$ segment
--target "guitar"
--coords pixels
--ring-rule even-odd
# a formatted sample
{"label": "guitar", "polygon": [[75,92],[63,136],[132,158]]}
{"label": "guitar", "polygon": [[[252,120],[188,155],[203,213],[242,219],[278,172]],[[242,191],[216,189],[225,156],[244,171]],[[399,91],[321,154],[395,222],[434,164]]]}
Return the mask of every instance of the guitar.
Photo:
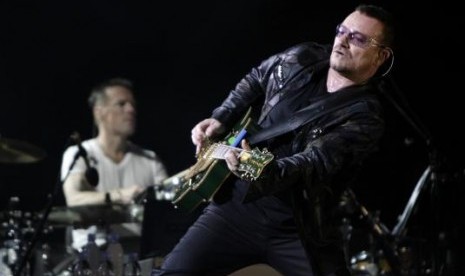
{"label": "guitar", "polygon": [[175,190],[175,194],[172,201],[175,207],[189,212],[195,209],[202,203],[210,201],[223,183],[231,174],[224,159],[225,154],[233,147],[240,152],[239,159],[240,163],[238,169],[242,178],[251,181],[255,180],[259,177],[265,166],[273,160],[274,156],[266,148],[262,150],[255,148],[249,151],[237,148],[243,138],[250,132],[255,132],[259,129],[252,121],[250,117],[250,108],[246,115],[234,126],[232,130],[222,141],[216,142],[208,141],[202,148],[197,156],[197,161],[193,166],[176,175],[179,187]]}

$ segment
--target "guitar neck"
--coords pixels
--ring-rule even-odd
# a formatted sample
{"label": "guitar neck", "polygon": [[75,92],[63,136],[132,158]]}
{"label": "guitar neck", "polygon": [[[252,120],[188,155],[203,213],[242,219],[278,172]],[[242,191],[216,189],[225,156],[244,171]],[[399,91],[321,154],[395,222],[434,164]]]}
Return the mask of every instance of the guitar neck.
{"label": "guitar neck", "polygon": [[217,143],[212,146],[212,151],[209,156],[212,158],[219,159],[225,159],[225,154],[231,149],[233,149],[239,151],[241,155],[243,151],[244,153],[245,151],[243,149],[227,145],[219,143]]}

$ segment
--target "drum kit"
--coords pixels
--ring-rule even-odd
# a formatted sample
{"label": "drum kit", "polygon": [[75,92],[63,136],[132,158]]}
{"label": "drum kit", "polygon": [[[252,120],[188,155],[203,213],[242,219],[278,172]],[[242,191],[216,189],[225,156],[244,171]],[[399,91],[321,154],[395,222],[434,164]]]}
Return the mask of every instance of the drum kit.
{"label": "drum kit", "polygon": [[[38,230],[35,226],[44,218],[42,213],[33,214],[13,207],[12,202],[17,202],[18,198],[14,197],[10,199],[10,203],[7,211],[3,212],[2,219],[2,231],[0,239],[2,242],[0,249],[0,275],[4,276],[13,275],[49,275],[45,273],[48,272],[52,275],[57,275],[62,271],[69,267],[63,267],[62,261],[51,256],[49,241],[48,237],[55,231],[63,234],[61,242],[61,248],[57,249],[63,254],[73,255],[71,257],[62,255],[63,260],[73,261],[75,256],[69,252],[68,246],[65,235],[66,231],[60,231],[69,227],[74,228],[86,228],[94,225],[105,229],[107,226],[126,223],[141,223],[144,206],[138,205],[107,204],[103,205],[86,205],[71,207],[53,207],[46,221],[46,225],[41,232],[39,241],[36,247],[33,251],[32,257],[28,258],[26,265],[20,266],[20,263]],[[20,268],[22,273],[17,274],[13,273]]]}
{"label": "drum kit", "polygon": [[[341,228],[344,239],[344,248],[346,253],[348,266],[351,268],[352,275],[359,276],[416,276],[437,275],[434,267],[436,260],[432,259],[426,252],[434,251],[434,240],[427,240],[427,236],[421,235],[415,236],[411,234],[407,235],[408,231],[407,226],[409,220],[415,209],[420,190],[424,189],[431,171],[428,166],[419,180],[411,197],[403,212],[394,228],[391,230],[381,221],[377,212],[373,213],[360,203],[356,197],[354,192],[349,188],[345,191],[341,203],[348,215],[344,216]],[[431,236],[432,233],[426,234]]]}
{"label": "drum kit", "polygon": [[[18,268],[22,252],[23,252],[27,245],[26,241],[34,232],[33,224],[36,219],[31,212],[23,212],[19,207],[19,197],[10,197],[6,210],[0,213],[1,230],[0,235],[0,240],[2,243],[0,246],[0,275],[13,275]],[[26,142],[17,140],[4,138],[0,136],[0,164],[27,164],[37,162],[45,158],[46,154],[42,149]],[[23,273],[17,275],[30,275],[30,263],[25,268]]]}
{"label": "drum kit", "polygon": [[[54,230],[70,227],[86,227],[95,225],[104,227],[108,225],[127,223],[142,223],[144,206],[140,204],[123,205],[121,204],[87,205],[71,207],[54,206],[48,213],[43,227],[36,227],[44,218],[44,212],[36,212],[24,211],[20,206],[20,198],[11,196],[5,209],[0,211],[0,276],[19,275],[23,276],[36,275],[58,275],[56,264],[51,264],[50,249],[47,238]],[[46,152],[38,147],[26,142],[0,137],[0,164],[30,164],[39,162],[46,157]],[[34,254],[26,254],[31,248],[31,243],[36,237],[40,241],[39,246],[32,246]],[[63,247],[65,247],[65,239],[63,235]],[[22,259],[27,257],[26,262]]]}

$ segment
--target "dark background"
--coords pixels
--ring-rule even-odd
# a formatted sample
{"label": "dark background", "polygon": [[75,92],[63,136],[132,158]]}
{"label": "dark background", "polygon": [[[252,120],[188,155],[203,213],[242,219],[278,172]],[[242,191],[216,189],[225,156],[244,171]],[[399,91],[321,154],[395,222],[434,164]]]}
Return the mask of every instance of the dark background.
{"label": "dark background", "polygon": [[[183,170],[195,162],[189,131],[200,120],[206,118],[249,69],[268,56],[302,41],[311,40],[332,44],[335,26],[360,2],[354,1],[266,0],[204,1],[85,1],[18,1],[0,1],[0,133],[2,137],[30,143],[46,151],[47,157],[36,164],[0,164],[0,209],[4,208],[9,197],[18,196],[24,209],[41,210],[47,203],[47,195],[53,191],[59,171],[62,153],[71,133],[77,130],[85,140],[92,135],[92,118],[86,102],[91,86],[110,77],[122,76],[134,80],[138,102],[138,130],[132,141],[156,151],[165,162],[171,175]],[[421,197],[433,197],[435,205],[427,199],[420,211],[429,216],[434,209],[450,218],[447,223],[454,224],[459,205],[458,195],[463,189],[463,126],[464,109],[460,100],[463,69],[450,69],[454,66],[463,66],[463,47],[458,43],[459,17],[454,14],[454,8],[444,2],[441,6],[426,2],[414,6],[407,1],[364,1],[384,6],[393,13],[398,23],[394,68],[391,75],[397,89],[392,95],[417,125],[422,124],[431,134],[419,133],[389,101],[385,100],[388,122],[388,130],[379,151],[370,161],[355,188],[358,199],[371,210],[380,212],[381,219],[391,228],[404,208],[420,176],[429,164],[439,169],[441,180],[438,185],[426,185]],[[432,148],[425,147],[425,137],[434,138]],[[431,149],[437,149],[441,158],[430,158]],[[64,205],[63,197],[60,192],[54,205]]]}

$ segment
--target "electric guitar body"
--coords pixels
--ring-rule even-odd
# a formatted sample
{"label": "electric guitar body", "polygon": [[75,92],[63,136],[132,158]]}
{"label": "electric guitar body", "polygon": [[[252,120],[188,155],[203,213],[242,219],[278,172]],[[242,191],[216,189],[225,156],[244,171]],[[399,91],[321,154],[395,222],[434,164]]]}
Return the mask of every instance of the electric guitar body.
{"label": "electric guitar body", "polygon": [[[178,183],[179,187],[176,190],[172,202],[175,206],[188,212],[192,211],[202,203],[210,201],[225,181],[231,174],[223,157],[231,147],[237,148],[240,144],[241,140],[248,134],[257,132],[259,129],[250,117],[251,109],[249,109],[245,116],[241,119],[225,137],[222,141],[212,142],[208,142],[201,150],[197,157],[197,162],[187,170],[177,174]],[[255,148],[250,151],[246,151],[241,149],[239,170],[243,179],[254,180],[258,178],[266,165],[275,157],[265,149],[261,150]]]}

